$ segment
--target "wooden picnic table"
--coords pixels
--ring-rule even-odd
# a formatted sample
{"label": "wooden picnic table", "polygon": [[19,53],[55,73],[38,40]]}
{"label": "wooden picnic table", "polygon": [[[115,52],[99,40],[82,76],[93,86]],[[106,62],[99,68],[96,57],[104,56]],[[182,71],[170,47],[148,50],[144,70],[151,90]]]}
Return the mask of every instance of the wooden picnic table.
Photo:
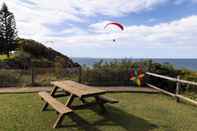
{"label": "wooden picnic table", "polygon": [[58,81],[52,82],[50,83],[56,87],[56,88],[60,88],[67,92],[80,98],[93,96],[102,94],[106,93],[106,90],[101,89],[97,88],[95,88],[85,85],[72,81],[68,80],[66,81]]}
{"label": "wooden picnic table", "polygon": [[[91,106],[99,105],[101,109],[102,113],[106,111],[104,104],[109,103],[113,104],[119,102],[117,101],[102,95],[108,92],[105,90],[93,87],[92,87],[75,82],[73,81],[68,80],[64,81],[55,81],[50,83],[54,86],[50,94],[45,93],[47,92],[42,92],[38,94],[46,101],[42,109],[42,111],[46,110],[49,104],[58,112],[61,114],[59,116],[53,127],[56,128],[59,123],[61,123],[62,120],[65,114],[69,113],[73,110],[80,109],[86,109]],[[65,104],[60,103],[60,102],[53,98],[60,96],[69,96]],[[81,100],[82,104],[78,105],[72,105],[73,103],[74,98],[78,98]],[[62,89],[64,94],[62,95],[56,95],[57,93],[58,88]],[[86,101],[86,98],[88,98],[91,97],[95,98],[94,101],[88,102],[90,101]]]}

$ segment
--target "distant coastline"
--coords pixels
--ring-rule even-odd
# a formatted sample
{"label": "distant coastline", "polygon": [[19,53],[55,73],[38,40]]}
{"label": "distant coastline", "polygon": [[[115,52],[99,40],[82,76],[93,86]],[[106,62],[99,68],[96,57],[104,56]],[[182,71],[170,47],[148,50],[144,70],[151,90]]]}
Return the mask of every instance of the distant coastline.
{"label": "distant coastline", "polygon": [[[177,59],[161,58],[162,59],[158,58],[152,58],[153,62],[164,64],[165,63],[169,63],[174,65],[177,69],[181,69],[183,68],[195,71],[197,71],[197,59],[184,59],[186,58],[182,59],[181,58]],[[100,61],[101,60],[103,60],[105,62],[110,62],[116,60],[123,60],[124,58],[86,58],[74,57],[71,59],[75,62],[79,63],[81,65],[86,65],[91,66],[96,63]],[[129,59],[133,61],[137,61],[146,60],[144,59],[128,58],[126,58],[124,59]]]}

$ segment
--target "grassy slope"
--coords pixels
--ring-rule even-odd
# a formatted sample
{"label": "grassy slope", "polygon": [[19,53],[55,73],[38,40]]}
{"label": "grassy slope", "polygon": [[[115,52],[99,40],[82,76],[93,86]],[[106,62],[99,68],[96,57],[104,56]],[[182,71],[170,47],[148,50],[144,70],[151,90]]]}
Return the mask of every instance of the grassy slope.
{"label": "grassy slope", "polygon": [[100,115],[94,111],[88,110],[84,110],[76,111],[76,114],[72,118],[78,121],[74,121],[67,117],[65,117],[64,124],[68,127],[59,129],[51,129],[53,123],[56,118],[56,115],[54,111],[40,112],[41,105],[41,101],[37,94],[10,95],[0,95],[0,131],[22,131],[20,130],[29,131],[51,131],[56,130],[61,131],[65,130],[69,131],[73,130],[108,131],[122,131],[126,130],[137,131],[186,131],[193,131],[197,130],[197,108],[189,105],[183,104],[179,104],[170,98],[166,96],[155,94],[131,94],[127,93],[123,94],[116,94],[110,95],[121,102],[120,103],[112,106],[108,106],[108,110],[111,112],[107,115]]}

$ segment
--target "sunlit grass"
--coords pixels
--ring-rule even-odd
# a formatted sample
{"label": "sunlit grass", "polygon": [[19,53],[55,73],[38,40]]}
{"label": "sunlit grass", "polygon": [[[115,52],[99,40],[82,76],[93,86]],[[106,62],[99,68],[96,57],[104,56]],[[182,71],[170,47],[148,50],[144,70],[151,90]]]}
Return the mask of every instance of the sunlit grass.
{"label": "sunlit grass", "polygon": [[[197,129],[197,111],[196,107],[186,104],[176,103],[176,101],[166,96],[158,94],[143,94],[124,93],[120,94],[110,94],[108,95],[120,101],[119,103],[111,106],[107,106],[108,114],[98,114],[99,108],[96,108],[96,110],[82,110],[74,111],[75,115],[72,117],[65,117],[65,120],[63,122],[64,128],[56,129],[52,129],[52,126],[57,117],[56,113],[52,111],[41,112],[40,110],[43,102],[42,102],[37,94],[19,94],[15,95],[8,94],[0,95],[0,130],[5,131],[52,131],[56,130],[61,131],[81,130],[90,131],[196,131]],[[65,99],[61,99],[62,102],[65,102]]]}
{"label": "sunlit grass", "polygon": [[5,61],[10,59],[14,59],[15,57],[14,53],[13,55],[12,53],[9,57],[6,55],[0,55],[0,61]]}

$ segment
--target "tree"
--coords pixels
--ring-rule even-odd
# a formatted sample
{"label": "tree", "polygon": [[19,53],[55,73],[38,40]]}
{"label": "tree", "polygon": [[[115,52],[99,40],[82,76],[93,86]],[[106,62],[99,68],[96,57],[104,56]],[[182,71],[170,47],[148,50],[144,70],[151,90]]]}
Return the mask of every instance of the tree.
{"label": "tree", "polygon": [[16,41],[17,35],[15,19],[13,13],[11,13],[8,9],[7,5],[4,2],[0,11],[0,53],[3,54],[7,54],[8,58],[9,56],[10,51],[14,51],[16,48]]}

